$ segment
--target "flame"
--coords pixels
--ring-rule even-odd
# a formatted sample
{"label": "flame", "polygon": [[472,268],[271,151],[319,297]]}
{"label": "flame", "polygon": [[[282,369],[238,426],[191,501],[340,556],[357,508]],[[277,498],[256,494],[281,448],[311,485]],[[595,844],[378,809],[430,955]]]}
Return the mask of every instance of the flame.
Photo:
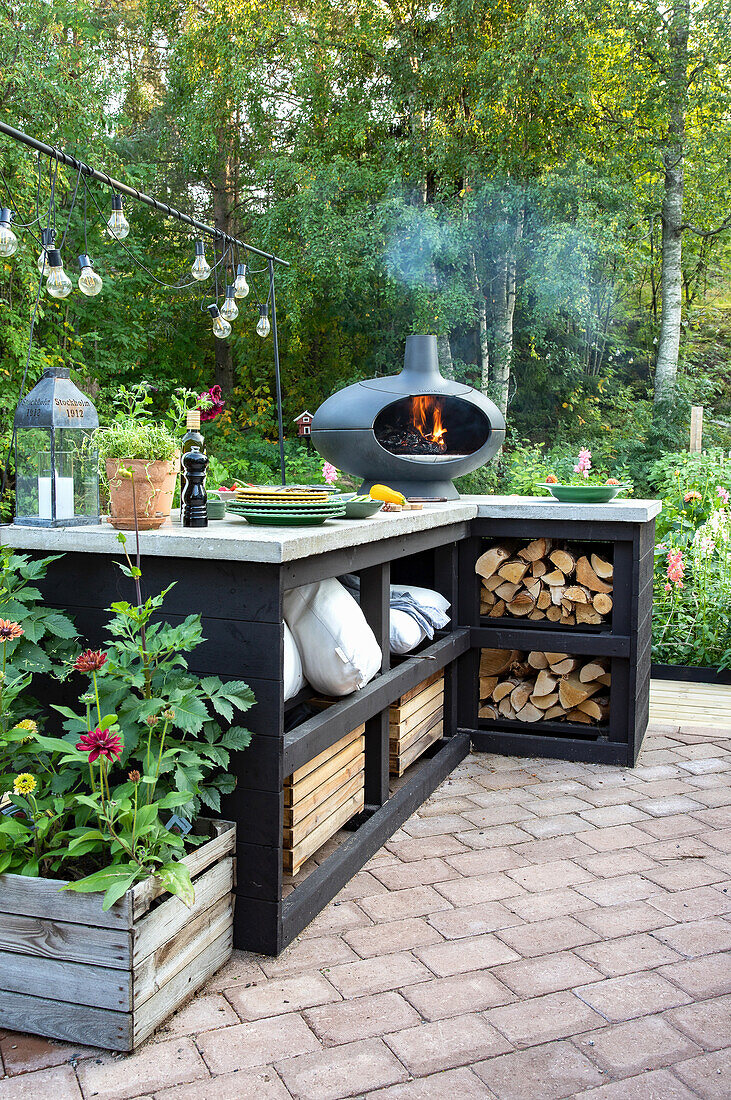
{"label": "flame", "polygon": [[446,448],[446,430],[443,426],[441,412],[441,401],[425,395],[412,397],[413,419],[414,425],[419,434],[428,442],[436,444],[442,448]]}

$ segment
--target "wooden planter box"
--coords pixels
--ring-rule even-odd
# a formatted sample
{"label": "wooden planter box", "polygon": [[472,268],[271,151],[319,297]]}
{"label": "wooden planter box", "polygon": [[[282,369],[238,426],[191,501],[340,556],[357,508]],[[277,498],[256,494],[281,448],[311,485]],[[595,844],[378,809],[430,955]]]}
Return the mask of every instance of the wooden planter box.
{"label": "wooden planter box", "polygon": [[421,756],[428,747],[443,736],[444,710],[444,673],[442,669],[405,694],[389,708],[389,774],[400,777],[409,765]]}
{"label": "wooden planter box", "polygon": [[212,839],[185,857],[195,888],[195,903],[190,910],[176,897],[164,895],[158,881],[152,877],[131,888],[107,913],[102,911],[102,895],[61,892],[62,881],[7,874],[0,876],[0,1027],[121,1051],[131,1051],[222,966],[232,953],[235,826],[232,822],[207,822]]}
{"label": "wooden planter box", "polygon": [[294,875],[309,858],[349,820],[364,808],[365,725],[361,725],[298,769],[284,781],[284,799],[283,859],[285,872]]}

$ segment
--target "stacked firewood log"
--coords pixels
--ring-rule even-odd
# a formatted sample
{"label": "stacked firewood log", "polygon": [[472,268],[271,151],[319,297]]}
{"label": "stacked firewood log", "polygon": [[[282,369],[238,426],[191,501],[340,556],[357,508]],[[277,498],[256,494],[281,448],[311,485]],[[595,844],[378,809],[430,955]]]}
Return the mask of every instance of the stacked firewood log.
{"label": "stacked firewood log", "polygon": [[611,676],[608,659],[571,656],[565,653],[535,651],[527,653],[505,649],[482,649],[479,678],[479,718],[508,719],[529,723],[564,720],[589,725],[606,723],[609,715],[609,691]]}
{"label": "stacked firewood log", "polygon": [[613,606],[613,564],[596,553],[582,554],[578,556],[567,548],[553,544],[549,539],[541,537],[512,551],[507,545],[495,545],[480,556],[475,564],[476,572],[482,577],[480,615],[496,618],[507,616],[526,617],[530,620],[545,620],[562,625],[599,625],[609,617]]}

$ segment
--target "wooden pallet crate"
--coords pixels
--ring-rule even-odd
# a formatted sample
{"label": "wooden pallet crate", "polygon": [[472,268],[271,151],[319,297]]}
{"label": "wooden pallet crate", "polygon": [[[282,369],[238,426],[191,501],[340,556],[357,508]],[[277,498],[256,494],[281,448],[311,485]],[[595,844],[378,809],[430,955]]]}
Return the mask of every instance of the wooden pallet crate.
{"label": "wooden pallet crate", "polygon": [[428,747],[442,737],[444,714],[444,674],[442,670],[431,676],[401,697],[389,710],[389,769],[391,774],[400,777],[409,765],[419,758]]}
{"label": "wooden pallet crate", "polygon": [[62,881],[5,874],[0,879],[0,1027],[120,1051],[132,1051],[227,961],[232,951],[235,826],[230,822],[205,822],[212,839],[185,857],[195,889],[195,900],[190,910],[177,897],[165,896],[158,880],[152,877],[134,886],[106,912],[102,911],[102,895],[61,892]]}
{"label": "wooden pallet crate", "polygon": [[349,820],[364,808],[365,725],[361,725],[304,765],[284,781],[284,819],[283,840],[285,873],[295,875],[307,860]]}

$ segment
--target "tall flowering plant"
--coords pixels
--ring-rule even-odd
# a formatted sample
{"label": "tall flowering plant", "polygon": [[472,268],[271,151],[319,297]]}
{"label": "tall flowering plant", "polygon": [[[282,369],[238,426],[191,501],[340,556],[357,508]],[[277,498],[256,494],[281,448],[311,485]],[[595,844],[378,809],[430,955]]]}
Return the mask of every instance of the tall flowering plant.
{"label": "tall flowering plant", "polygon": [[549,473],[545,478],[545,482],[549,484],[560,484],[579,485],[596,484],[617,485],[624,484],[617,479],[608,475],[606,470],[599,470],[594,468],[592,462],[592,452],[587,448],[581,448],[569,472],[565,473],[560,477],[555,473]]}

